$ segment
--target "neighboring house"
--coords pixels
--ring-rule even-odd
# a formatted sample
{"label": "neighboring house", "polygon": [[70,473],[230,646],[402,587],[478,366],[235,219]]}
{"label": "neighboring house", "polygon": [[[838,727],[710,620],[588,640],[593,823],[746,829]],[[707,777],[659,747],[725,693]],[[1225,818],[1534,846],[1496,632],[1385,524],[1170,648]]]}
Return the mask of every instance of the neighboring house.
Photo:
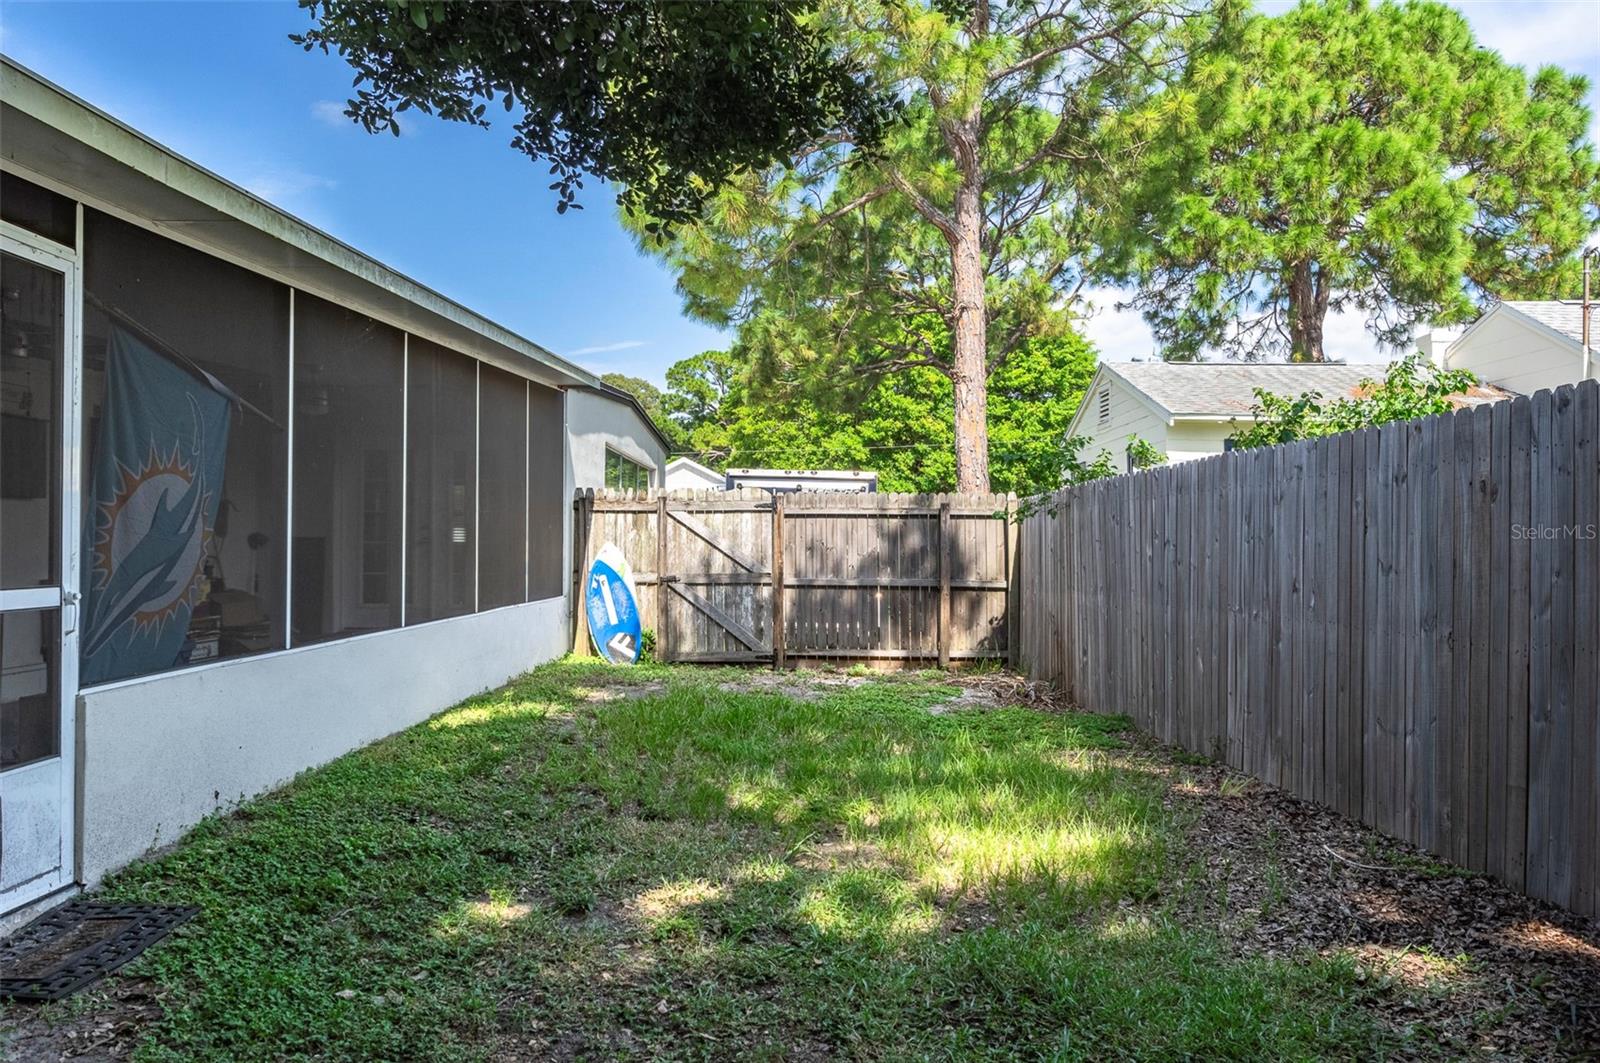
{"label": "neighboring house", "polygon": [[604,383],[568,389],[568,398],[571,475],[574,488],[644,489],[661,486],[669,442],[635,398],[627,392]]}
{"label": "neighboring house", "polygon": [[[1520,395],[1576,382],[1582,377],[1582,305],[1577,301],[1545,301],[1504,301],[1496,304],[1464,330],[1436,329],[1418,338],[1420,347],[1436,364],[1446,368],[1470,370],[1483,382]],[[1592,357],[1588,376],[1600,380],[1600,360]],[[1591,316],[1591,346],[1599,339],[1593,332],[1595,322]]]}
{"label": "neighboring house", "polygon": [[634,401],[587,371],[408,278],[187,160],[6,59],[0,75],[0,652],[0,925],[175,839],[201,819],[567,651],[572,497],[576,485],[656,482],[667,444]]}
{"label": "neighboring house", "polygon": [[[1253,421],[1257,388],[1290,398],[1314,390],[1327,399],[1355,395],[1362,380],[1383,375],[1382,364],[1149,362],[1120,363],[1101,362],[1068,429],[1067,437],[1082,436],[1090,442],[1080,453],[1089,459],[1103,450],[1111,454],[1119,468],[1129,468],[1128,447],[1134,438],[1142,439],[1175,463],[1223,452],[1237,425]],[[1492,401],[1506,395],[1495,388],[1475,388],[1463,402]]]}
{"label": "neighboring house", "polygon": [[680,456],[669,461],[666,466],[665,486],[669,489],[725,489],[726,476],[690,458]]}
{"label": "neighboring house", "polygon": [[873,493],[877,491],[877,473],[854,470],[791,470],[742,468],[727,470],[725,483],[726,489],[758,488],[776,492],[816,491],[837,491],[859,493]]}

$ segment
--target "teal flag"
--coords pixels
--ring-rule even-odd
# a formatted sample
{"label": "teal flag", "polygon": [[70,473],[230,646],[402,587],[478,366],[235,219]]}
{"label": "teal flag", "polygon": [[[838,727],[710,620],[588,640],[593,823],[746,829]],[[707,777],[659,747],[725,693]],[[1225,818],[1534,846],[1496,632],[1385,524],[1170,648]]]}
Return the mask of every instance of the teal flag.
{"label": "teal flag", "polygon": [[81,682],[90,684],[167,669],[179,663],[219,508],[232,409],[228,398],[219,389],[157,352],[120,327],[112,325],[107,362],[106,397],[86,502],[83,575],[84,621],[81,636]]}

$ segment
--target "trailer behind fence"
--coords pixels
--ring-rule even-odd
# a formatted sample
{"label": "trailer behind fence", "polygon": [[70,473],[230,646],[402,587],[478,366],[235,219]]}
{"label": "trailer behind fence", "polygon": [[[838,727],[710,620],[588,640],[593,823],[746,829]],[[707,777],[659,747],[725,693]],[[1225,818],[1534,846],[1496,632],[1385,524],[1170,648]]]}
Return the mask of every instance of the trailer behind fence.
{"label": "trailer behind fence", "polygon": [[1449,414],[1280,447],[1238,452],[1067,489],[1023,525],[1022,656],[1031,675],[1056,681],[1078,705],[1095,712],[1126,713],[1162,740],[1218,757],[1232,766],[1558,904],[1600,916],[1600,384],[1588,383]]}
{"label": "trailer behind fence", "polygon": [[[872,661],[937,664],[981,660],[1006,660],[1012,642],[1011,578],[1016,552],[1015,499],[1004,495],[926,495],[817,492],[774,494],[762,490],[584,491],[574,501],[576,582],[605,542],[617,544],[633,567],[644,626],[654,631],[658,658],[673,661],[768,663]],[[589,640],[580,616],[576,648],[585,652]]]}

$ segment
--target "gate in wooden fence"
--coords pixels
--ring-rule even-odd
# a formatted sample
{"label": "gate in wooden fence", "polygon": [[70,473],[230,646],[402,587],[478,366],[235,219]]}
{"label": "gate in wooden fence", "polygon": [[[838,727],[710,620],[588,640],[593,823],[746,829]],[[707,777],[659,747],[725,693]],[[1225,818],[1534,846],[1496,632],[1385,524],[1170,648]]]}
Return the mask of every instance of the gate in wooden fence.
{"label": "gate in wooden fence", "polygon": [[1054,496],[1054,513],[1029,516],[1022,531],[1029,593],[1023,596],[1023,658],[1030,674],[1055,680],[1084,709],[1128,715],[1163,740],[1221,758],[1234,767],[1575,911],[1600,916],[1600,384],[1588,383],[1449,414],[1280,447],[1238,452],[1070,488]]}
{"label": "gate in wooden fence", "polygon": [[[583,491],[574,500],[575,590],[603,544],[615,543],[632,566],[644,626],[655,631],[657,658],[670,661],[772,663],[780,667],[802,660],[928,662],[1006,659],[1014,642],[1012,597],[1018,535],[1011,496],[814,493],[772,494],[760,490]],[[588,652],[588,636],[580,610],[575,648]]]}

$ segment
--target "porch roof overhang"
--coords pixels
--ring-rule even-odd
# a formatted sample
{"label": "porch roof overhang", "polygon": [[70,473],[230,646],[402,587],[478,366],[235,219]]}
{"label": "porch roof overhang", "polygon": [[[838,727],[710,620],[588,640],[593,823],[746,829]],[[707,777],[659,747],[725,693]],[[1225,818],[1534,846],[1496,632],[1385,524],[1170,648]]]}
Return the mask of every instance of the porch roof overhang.
{"label": "porch roof overhang", "polygon": [[9,169],[87,204],[151,227],[167,236],[470,355],[554,387],[604,386],[596,375],[383,264],[163,146],[11,60],[0,55],[0,158]]}

